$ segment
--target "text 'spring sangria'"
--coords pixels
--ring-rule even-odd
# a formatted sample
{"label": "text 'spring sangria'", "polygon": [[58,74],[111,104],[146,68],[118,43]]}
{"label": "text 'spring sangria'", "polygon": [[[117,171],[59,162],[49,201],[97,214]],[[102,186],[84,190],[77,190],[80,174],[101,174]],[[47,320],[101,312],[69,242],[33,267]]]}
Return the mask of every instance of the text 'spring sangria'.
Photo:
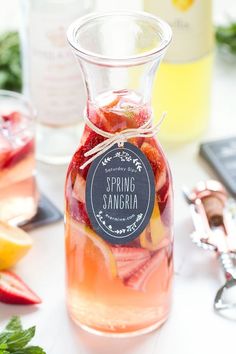
{"label": "text 'spring sangria'", "polygon": [[72,159],[68,170],[65,191],[66,205],[65,216],[67,278],[67,298],[70,315],[77,324],[91,332],[113,336],[127,336],[141,334],[159,327],[167,318],[170,310],[173,269],[173,200],[171,174],[166,159],[156,137],[157,127],[152,125],[152,111],[150,105],[153,76],[171,39],[171,32],[168,24],[155,17],[144,13],[123,12],[93,15],[85,17],[72,24],[68,31],[69,42],[81,65],[88,93],[88,99],[85,114],[86,123],[80,144]]}

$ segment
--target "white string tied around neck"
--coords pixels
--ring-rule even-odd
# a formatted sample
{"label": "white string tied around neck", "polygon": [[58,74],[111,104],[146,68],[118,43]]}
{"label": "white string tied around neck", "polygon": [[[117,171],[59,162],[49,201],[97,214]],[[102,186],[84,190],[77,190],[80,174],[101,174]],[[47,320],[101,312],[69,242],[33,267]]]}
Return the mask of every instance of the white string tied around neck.
{"label": "white string tied around neck", "polygon": [[160,129],[162,123],[166,116],[166,112],[163,112],[161,117],[158,123],[154,125],[152,123],[152,117],[144,124],[142,126],[135,128],[126,129],[122,131],[114,133],[107,132],[99,128],[93,123],[91,121],[85,113],[84,117],[85,123],[94,131],[98,134],[106,138],[106,140],[100,143],[93,148],[88,151],[83,155],[86,157],[91,156],[91,158],[87,160],[84,164],[80,166],[80,169],[83,169],[93,161],[99,156],[108,150],[116,144],[120,147],[123,147],[125,142],[129,139],[137,137],[152,137],[157,134]]}

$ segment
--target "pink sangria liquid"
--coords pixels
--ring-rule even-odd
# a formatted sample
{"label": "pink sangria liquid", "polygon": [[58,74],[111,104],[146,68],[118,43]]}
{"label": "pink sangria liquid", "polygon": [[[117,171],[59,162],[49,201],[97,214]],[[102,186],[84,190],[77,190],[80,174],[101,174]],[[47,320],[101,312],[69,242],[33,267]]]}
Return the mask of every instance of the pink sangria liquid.
{"label": "pink sangria liquid", "polygon": [[12,112],[10,113],[0,115],[0,219],[15,224],[20,224],[25,222],[33,217],[37,210],[38,195],[34,173],[35,162],[34,153],[34,139],[32,126],[32,122],[22,114],[18,112]]}
{"label": "pink sangria liquid", "polygon": [[[152,168],[155,178],[155,201],[153,210],[149,223],[143,232],[132,242],[122,245],[112,245],[94,232],[86,209],[85,194],[86,180],[90,165],[81,170],[80,167],[87,159],[84,154],[106,139],[86,126],[85,127],[80,146],[74,155],[68,171],[66,186],[66,250],[67,272],[68,305],[71,316],[80,326],[92,332],[119,336],[134,335],[147,332],[158,327],[167,319],[170,308],[173,269],[172,200],[172,183],[169,168],[166,160],[156,138],[133,138],[128,141],[137,146],[146,156]],[[129,128],[136,128],[141,126],[150,118],[151,110],[149,106],[142,103],[142,97],[133,91],[124,90],[110,92],[99,96],[94,103],[88,102],[87,111],[88,118],[98,127],[103,130],[114,133]]]}

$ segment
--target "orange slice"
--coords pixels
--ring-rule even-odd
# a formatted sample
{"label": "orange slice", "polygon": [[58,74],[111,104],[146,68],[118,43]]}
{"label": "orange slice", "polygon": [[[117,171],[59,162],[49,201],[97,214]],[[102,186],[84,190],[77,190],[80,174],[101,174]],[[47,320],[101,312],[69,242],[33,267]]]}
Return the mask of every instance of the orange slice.
{"label": "orange slice", "polygon": [[161,220],[160,212],[158,204],[156,200],[155,201],[153,212],[151,217],[150,220],[149,226],[144,230],[140,236],[140,243],[142,247],[152,251],[156,250],[160,248],[161,240],[162,242],[166,235],[166,229]]}
{"label": "orange slice", "polygon": [[86,225],[73,220],[70,221],[70,226],[80,234],[85,235],[83,236],[88,237],[99,250],[103,256],[105,260],[105,262],[109,270],[112,277],[116,277],[117,273],[117,271],[116,262],[110,247],[109,246],[104,240],[93,231],[90,227]]}
{"label": "orange slice", "polygon": [[0,221],[0,270],[9,268],[13,266],[22,258],[23,258],[32,246],[32,240],[30,236],[20,228],[12,226],[4,222]]}

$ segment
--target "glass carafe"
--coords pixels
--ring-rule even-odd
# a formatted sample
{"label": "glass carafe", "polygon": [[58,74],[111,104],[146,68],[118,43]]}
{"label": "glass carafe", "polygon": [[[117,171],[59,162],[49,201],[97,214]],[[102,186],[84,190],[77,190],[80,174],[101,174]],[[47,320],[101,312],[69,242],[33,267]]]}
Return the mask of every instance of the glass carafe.
{"label": "glass carafe", "polygon": [[[142,334],[158,328],[167,318],[170,310],[173,269],[173,201],[171,176],[167,161],[158,141],[152,124],[151,93],[154,74],[171,40],[171,29],[165,22],[149,14],[136,12],[112,12],[91,15],[80,19],[71,25],[68,31],[68,40],[81,66],[88,95],[83,136],[68,168],[65,190],[65,219],[67,282],[67,299],[70,315],[77,324],[90,332],[112,336],[126,336]],[[101,210],[96,214],[93,210],[99,206]],[[112,232],[117,232],[114,238]]]}

